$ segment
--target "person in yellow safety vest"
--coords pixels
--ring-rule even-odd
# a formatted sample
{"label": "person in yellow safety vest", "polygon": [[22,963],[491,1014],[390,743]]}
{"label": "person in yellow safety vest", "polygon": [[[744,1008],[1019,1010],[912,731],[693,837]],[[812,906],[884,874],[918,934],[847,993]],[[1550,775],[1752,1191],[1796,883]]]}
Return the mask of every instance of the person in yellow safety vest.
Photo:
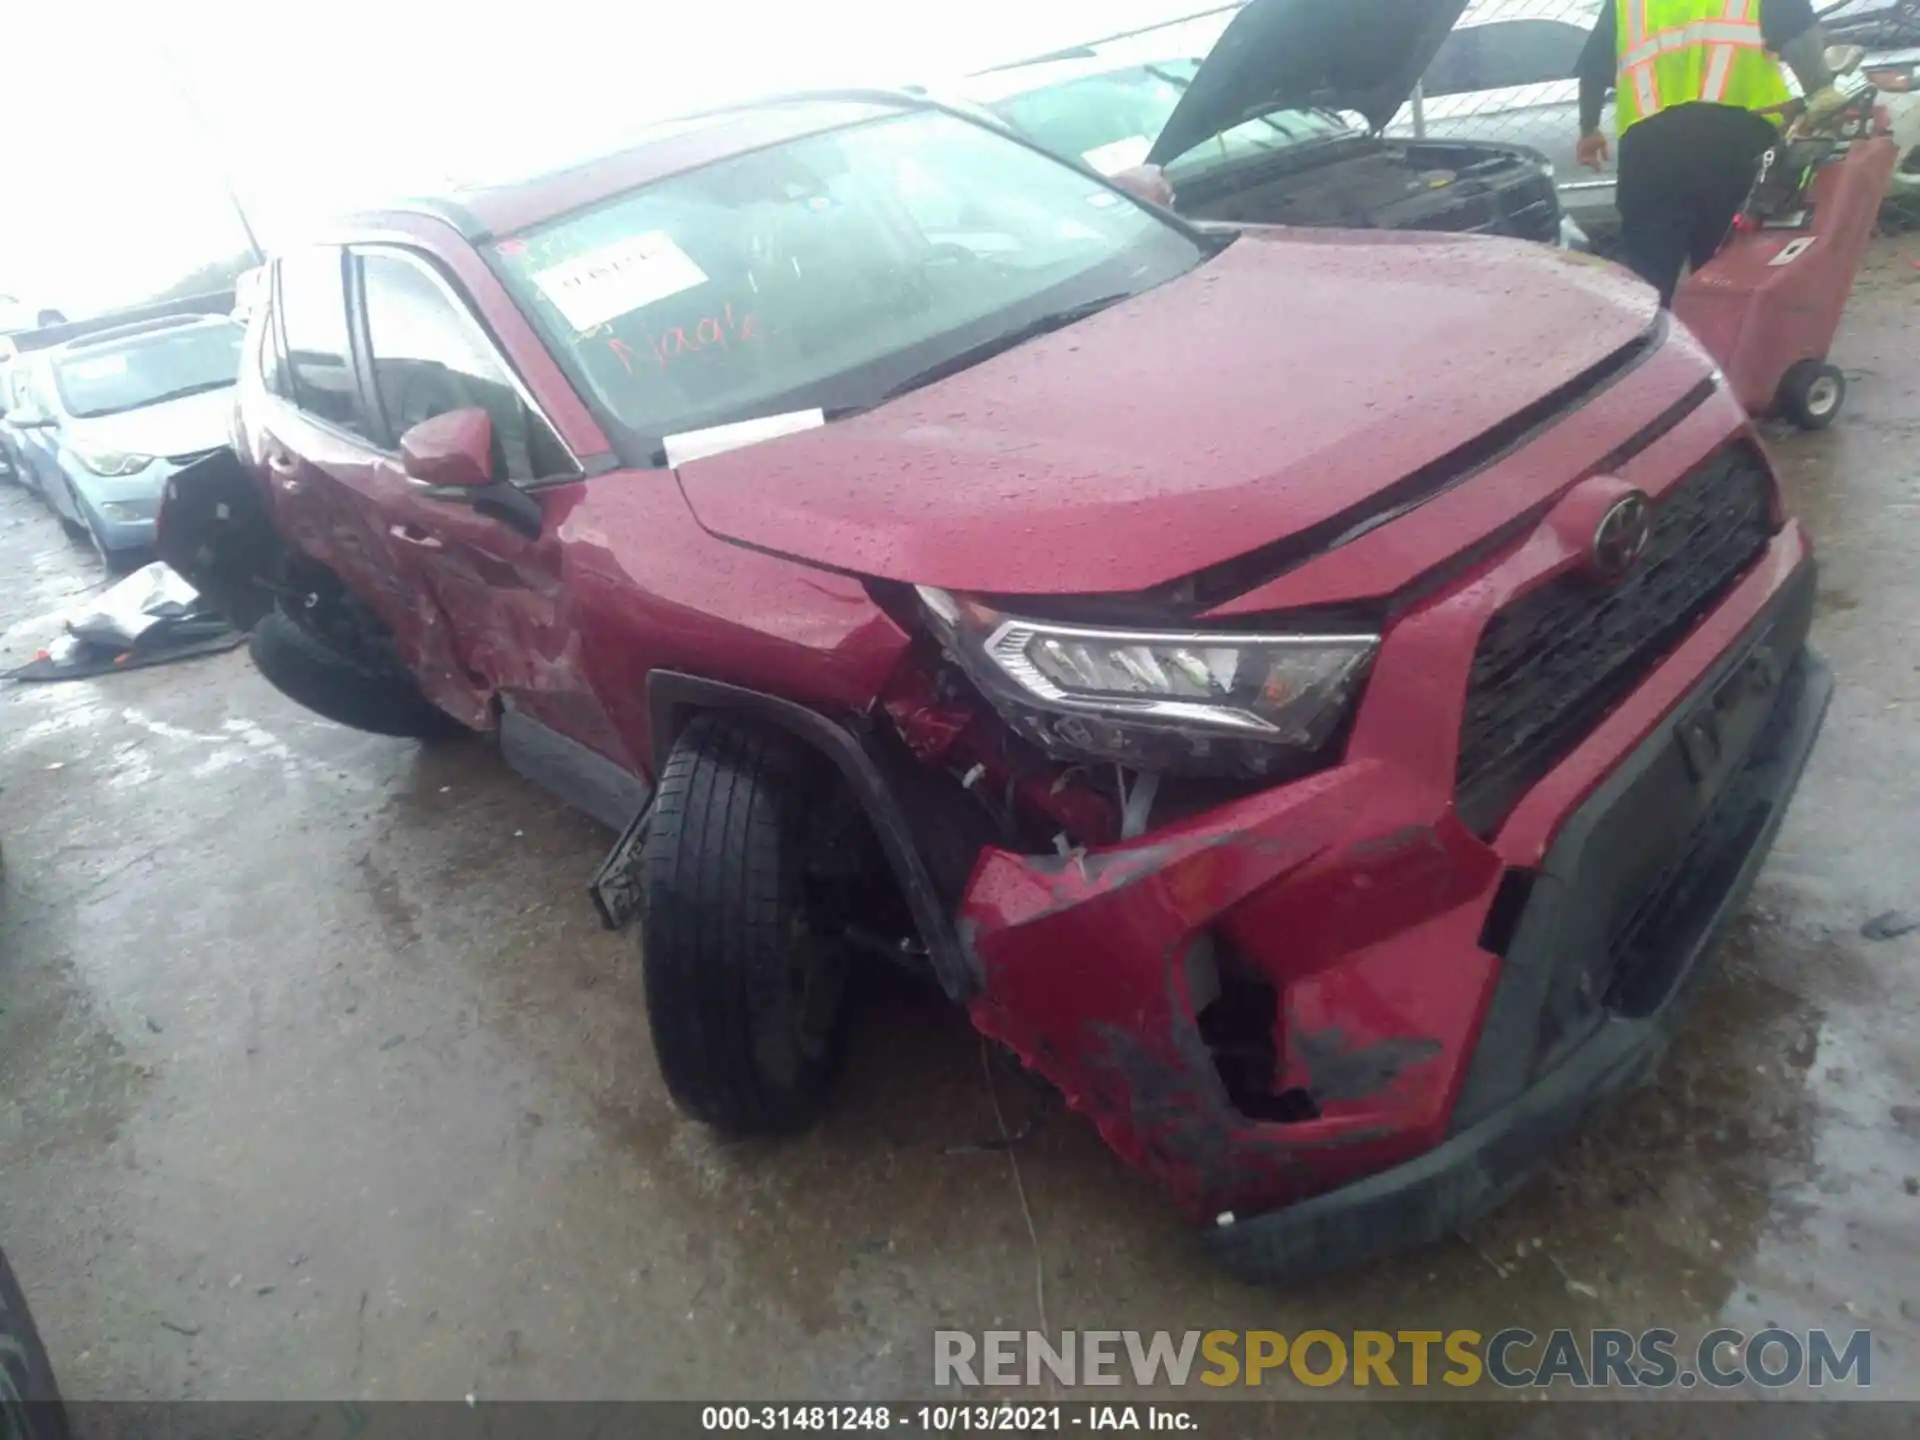
{"label": "person in yellow safety vest", "polygon": [[1608,89],[1614,88],[1620,151],[1616,199],[1622,222],[1622,259],[1660,292],[1662,306],[1670,305],[1685,266],[1701,267],[1718,251],[1753,183],[1760,158],[1778,137],[1782,113],[1794,104],[1781,60],[1792,68],[1808,98],[1809,112],[1830,112],[1842,105],[1825,60],[1825,39],[1809,0],[1607,0],[1579,63],[1581,136],[1577,153],[1582,164],[1600,170],[1611,154],[1599,121]]}

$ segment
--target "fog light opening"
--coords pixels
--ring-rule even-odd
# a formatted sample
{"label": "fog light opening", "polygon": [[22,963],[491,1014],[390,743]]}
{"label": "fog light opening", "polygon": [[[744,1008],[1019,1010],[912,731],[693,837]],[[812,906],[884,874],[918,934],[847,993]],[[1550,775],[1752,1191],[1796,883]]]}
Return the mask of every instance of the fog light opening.
{"label": "fog light opening", "polygon": [[1533,888],[1537,872],[1527,869],[1508,869],[1504,873],[1485,920],[1479,941],[1480,948],[1504,959],[1515,938]]}
{"label": "fog light opening", "polygon": [[1275,1092],[1281,1062],[1276,1041],[1280,997],[1275,985],[1237,963],[1220,946],[1217,995],[1196,1015],[1198,1027],[1232,1106],[1250,1119],[1276,1123],[1297,1123],[1318,1118],[1319,1108],[1306,1090],[1297,1087]]}

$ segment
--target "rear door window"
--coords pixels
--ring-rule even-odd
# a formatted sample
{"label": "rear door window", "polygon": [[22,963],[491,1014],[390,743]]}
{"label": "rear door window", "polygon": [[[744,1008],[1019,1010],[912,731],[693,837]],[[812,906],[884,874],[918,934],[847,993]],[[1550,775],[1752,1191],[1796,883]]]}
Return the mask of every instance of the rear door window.
{"label": "rear door window", "polygon": [[574,468],[569,455],[542,418],[526,404],[492,342],[465,303],[429,267],[430,261],[392,251],[370,249],[360,252],[362,300],[367,325],[373,386],[384,418],[388,444],[422,421],[462,408],[483,408],[492,422],[495,474],[517,482],[570,472]]}
{"label": "rear door window", "polygon": [[333,425],[365,437],[371,432],[362,410],[351,365],[342,251],[335,247],[315,247],[286,255],[279,261],[276,306],[284,348],[285,368],[280,391],[302,410]]}

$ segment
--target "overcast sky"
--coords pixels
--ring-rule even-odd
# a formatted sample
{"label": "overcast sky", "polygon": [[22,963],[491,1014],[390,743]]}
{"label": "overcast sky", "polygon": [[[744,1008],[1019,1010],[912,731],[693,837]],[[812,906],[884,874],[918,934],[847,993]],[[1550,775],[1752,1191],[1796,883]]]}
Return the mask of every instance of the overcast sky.
{"label": "overcast sky", "polygon": [[77,316],[149,296],[201,263],[240,252],[245,244],[219,182],[228,173],[269,250],[331,211],[398,193],[414,193],[514,157],[586,149],[646,119],[790,87],[927,80],[1211,7],[1215,0],[699,0],[679,6],[652,0],[535,0],[471,7],[412,0],[331,0],[315,7],[278,0],[180,0],[141,6],[68,1],[62,5],[8,4],[0,29],[9,161],[0,212],[0,292]]}

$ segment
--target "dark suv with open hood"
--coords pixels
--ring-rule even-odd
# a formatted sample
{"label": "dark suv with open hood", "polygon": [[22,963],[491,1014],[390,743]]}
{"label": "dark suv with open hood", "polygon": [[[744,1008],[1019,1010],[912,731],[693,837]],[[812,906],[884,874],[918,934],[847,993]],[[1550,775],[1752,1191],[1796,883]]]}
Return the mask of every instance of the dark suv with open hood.
{"label": "dark suv with open hood", "polygon": [[865,91],[776,101],[676,122],[633,149],[570,170],[351,221],[275,260],[247,339],[233,458],[177,475],[161,518],[162,553],[248,620],[262,673],[323,716],[394,733],[495,732],[508,763],[624,831],[595,888],[610,922],[640,917],[654,1056],[680,1105],[732,1133],[797,1128],[824,1103],[859,958],[919,969],[1065,1095],[1125,1158],[1165,1185],[1248,1274],[1309,1270],[1451,1233],[1654,1061],[1767,850],[1824,715],[1829,681],[1807,649],[1814,564],[1748,420],[1699,346],[1624,272],[1543,246],[1481,237],[1259,227],[1240,235],[1200,229],[995,126],[913,96]]}
{"label": "dark suv with open hood", "polygon": [[1181,214],[1217,221],[1485,233],[1584,247],[1586,238],[1562,215],[1552,168],[1540,154],[1524,147],[1474,141],[1389,140],[1381,135],[1465,7],[1465,0],[1253,0],[1243,7],[1229,7],[977,74],[945,89],[989,112],[1019,133],[1110,177],[1152,166],[1163,174]]}

